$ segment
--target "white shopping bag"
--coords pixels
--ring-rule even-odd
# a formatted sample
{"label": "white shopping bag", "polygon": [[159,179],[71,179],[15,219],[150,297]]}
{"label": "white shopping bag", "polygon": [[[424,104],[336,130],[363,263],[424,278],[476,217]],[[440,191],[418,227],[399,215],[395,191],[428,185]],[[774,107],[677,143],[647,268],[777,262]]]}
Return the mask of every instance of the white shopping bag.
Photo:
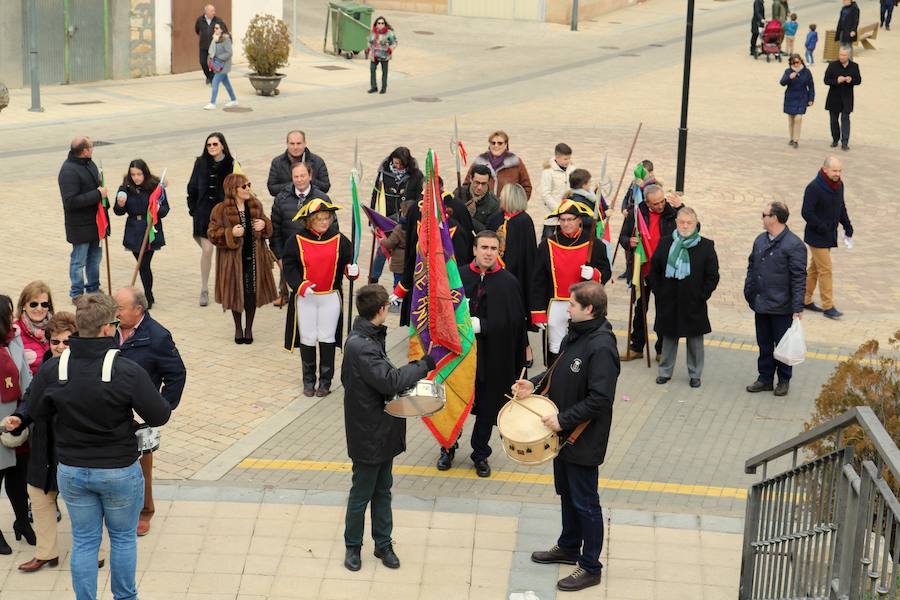
{"label": "white shopping bag", "polygon": [[795,317],[791,326],[778,343],[774,351],[774,358],[779,361],[789,366],[793,366],[801,363],[805,361],[806,345],[801,320]]}

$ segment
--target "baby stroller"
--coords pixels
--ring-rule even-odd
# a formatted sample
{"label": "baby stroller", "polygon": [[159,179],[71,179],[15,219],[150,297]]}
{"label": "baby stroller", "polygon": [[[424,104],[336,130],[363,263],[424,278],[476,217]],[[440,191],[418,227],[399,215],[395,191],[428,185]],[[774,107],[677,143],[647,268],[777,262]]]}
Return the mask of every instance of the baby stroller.
{"label": "baby stroller", "polygon": [[781,45],[784,37],[784,30],[781,22],[777,20],[769,20],[766,24],[762,35],[761,52],[766,56],[767,63],[773,55],[780,63],[782,59]]}

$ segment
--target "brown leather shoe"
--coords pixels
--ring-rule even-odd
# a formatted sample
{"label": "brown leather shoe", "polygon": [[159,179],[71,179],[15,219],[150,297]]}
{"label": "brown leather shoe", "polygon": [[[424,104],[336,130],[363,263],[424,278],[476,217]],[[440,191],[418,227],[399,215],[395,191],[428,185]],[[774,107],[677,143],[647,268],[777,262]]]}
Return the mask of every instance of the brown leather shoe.
{"label": "brown leather shoe", "polygon": [[148,534],[150,529],[150,524],[149,520],[139,519],[137,527],[137,533],[136,531],[138,537],[144,536]]}
{"label": "brown leather shoe", "polygon": [[34,558],[27,562],[19,565],[18,569],[23,572],[35,572],[46,566],[53,567],[57,567],[59,563],[59,558],[56,557],[51,559],[45,560]]}
{"label": "brown leather shoe", "polygon": [[625,362],[637,359],[643,358],[643,352],[636,352],[629,349],[624,354],[620,352],[620,362]]}
{"label": "brown leather shoe", "polygon": [[601,581],[601,573],[592,574],[579,567],[577,567],[572,574],[558,581],[557,588],[562,591],[578,591],[593,586],[598,585]]}
{"label": "brown leather shoe", "polygon": [[327,388],[321,387],[317,389],[315,393],[316,397],[325,397],[329,395],[331,393],[329,388]]}

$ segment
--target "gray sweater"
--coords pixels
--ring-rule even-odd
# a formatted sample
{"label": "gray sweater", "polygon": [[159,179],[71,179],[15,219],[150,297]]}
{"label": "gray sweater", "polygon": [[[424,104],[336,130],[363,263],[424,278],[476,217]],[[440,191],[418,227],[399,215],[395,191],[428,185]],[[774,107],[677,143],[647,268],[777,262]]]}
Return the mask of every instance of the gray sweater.
{"label": "gray sweater", "polygon": [[226,74],[231,72],[233,52],[231,39],[229,34],[223,34],[218,43],[214,41],[210,44],[208,52],[209,57],[217,59],[224,63],[224,68],[220,71]]}

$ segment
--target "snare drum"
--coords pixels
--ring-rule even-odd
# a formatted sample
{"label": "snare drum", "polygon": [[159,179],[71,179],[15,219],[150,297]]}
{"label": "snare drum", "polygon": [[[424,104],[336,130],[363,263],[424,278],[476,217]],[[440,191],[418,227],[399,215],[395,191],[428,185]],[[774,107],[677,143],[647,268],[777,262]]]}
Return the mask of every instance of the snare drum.
{"label": "snare drum", "polygon": [[404,418],[430,416],[443,409],[446,401],[444,385],[427,379],[421,379],[414,386],[400,393],[385,405],[385,412],[393,416]]}
{"label": "snare drum", "polygon": [[144,423],[139,425],[135,433],[139,451],[142,455],[159,449],[161,439],[160,430]]}
{"label": "snare drum", "polygon": [[543,424],[540,417],[558,414],[558,408],[550,399],[539,395],[531,395],[526,397],[507,402],[499,411],[497,425],[503,444],[504,451],[511,460],[524,465],[535,466],[551,460],[560,452],[560,439],[558,434],[552,431]]}

